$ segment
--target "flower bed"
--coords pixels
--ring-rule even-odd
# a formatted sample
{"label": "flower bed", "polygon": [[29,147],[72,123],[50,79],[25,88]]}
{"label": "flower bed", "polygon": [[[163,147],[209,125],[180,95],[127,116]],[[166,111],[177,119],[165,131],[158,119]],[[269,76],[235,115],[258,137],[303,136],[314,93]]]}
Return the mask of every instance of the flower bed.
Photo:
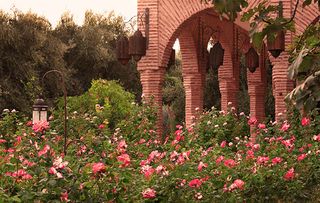
{"label": "flower bed", "polygon": [[[5,202],[28,202],[36,200],[41,202],[57,200],[63,201],[106,202],[191,202],[201,201],[208,202],[285,201],[319,201],[320,161],[320,130],[318,113],[301,119],[294,113],[290,114],[288,120],[277,123],[260,124],[253,118],[231,112],[219,112],[214,110],[205,113],[197,120],[197,124],[187,129],[178,125],[176,132],[165,139],[164,144],[156,138],[156,133],[151,127],[154,123],[154,111],[147,105],[140,107],[135,105],[131,114],[112,131],[101,119],[95,119],[93,115],[74,114],[70,117],[71,129],[76,128],[82,129],[81,133],[71,131],[68,140],[67,154],[63,154],[63,136],[59,132],[57,121],[38,123],[32,126],[26,119],[19,118],[16,112],[5,112],[0,122],[0,173],[0,199]],[[251,126],[255,141],[249,137],[249,123]]]}

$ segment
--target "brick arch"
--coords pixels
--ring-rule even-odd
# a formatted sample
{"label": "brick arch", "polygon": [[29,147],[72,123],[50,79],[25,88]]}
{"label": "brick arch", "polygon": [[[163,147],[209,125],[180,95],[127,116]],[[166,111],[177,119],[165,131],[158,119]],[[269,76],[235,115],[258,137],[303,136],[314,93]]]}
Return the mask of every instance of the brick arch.
{"label": "brick arch", "polygon": [[[189,20],[191,20],[205,12],[213,12],[212,4],[205,4],[198,0],[179,1],[167,0],[160,0],[159,3],[159,30],[161,30],[159,37],[159,43],[160,47],[159,52],[159,60],[160,58],[159,65],[161,66],[165,66],[168,60],[170,55],[170,51],[174,43],[176,38],[178,38],[180,32],[183,25],[187,24]],[[238,20],[236,22],[239,26],[248,28],[249,23],[243,23]],[[252,0],[248,2],[250,3],[249,8],[250,8],[257,4],[258,0]]]}

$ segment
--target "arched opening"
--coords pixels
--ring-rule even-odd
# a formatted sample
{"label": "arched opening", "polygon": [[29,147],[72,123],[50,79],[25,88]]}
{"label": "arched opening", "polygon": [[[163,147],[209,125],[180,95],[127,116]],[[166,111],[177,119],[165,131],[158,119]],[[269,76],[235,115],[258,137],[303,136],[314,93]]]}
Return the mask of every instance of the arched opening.
{"label": "arched opening", "polygon": [[173,49],[171,54],[170,59],[166,68],[163,85],[162,91],[163,95],[163,124],[164,134],[166,135],[170,133],[175,131],[175,125],[184,123],[185,117],[185,90],[183,85],[183,81],[181,60],[181,56],[179,40],[177,38],[172,48]]}

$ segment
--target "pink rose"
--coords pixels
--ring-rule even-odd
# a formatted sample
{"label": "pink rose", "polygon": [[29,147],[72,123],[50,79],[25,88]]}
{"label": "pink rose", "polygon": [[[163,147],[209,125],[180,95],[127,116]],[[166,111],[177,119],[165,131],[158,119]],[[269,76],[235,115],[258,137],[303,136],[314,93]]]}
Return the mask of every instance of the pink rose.
{"label": "pink rose", "polygon": [[301,121],[302,126],[306,126],[310,125],[310,119],[306,117],[303,117]]}
{"label": "pink rose", "polygon": [[67,191],[62,193],[61,192],[60,200],[63,202],[68,202],[68,192]]}
{"label": "pink rose", "polygon": [[302,154],[298,156],[297,159],[299,161],[300,161],[304,160],[307,156],[307,154]]}
{"label": "pink rose", "polygon": [[224,156],[219,156],[216,160],[216,164],[220,164],[224,159]]}
{"label": "pink rose", "polygon": [[49,127],[49,122],[45,121],[39,121],[35,123],[34,123],[32,128],[34,132],[43,132],[43,131],[48,129]]}
{"label": "pink rose", "polygon": [[289,129],[290,125],[290,124],[285,122],[285,124],[284,122],[280,130],[284,132],[285,132]]}
{"label": "pink rose", "polygon": [[232,168],[236,166],[236,162],[232,159],[228,159],[224,161],[224,165],[229,168]]}
{"label": "pink rose", "polygon": [[197,179],[194,179],[189,182],[189,186],[193,188],[199,188],[200,187],[202,183],[201,180]]}
{"label": "pink rose", "polygon": [[254,117],[250,117],[250,119],[248,121],[248,125],[250,125],[251,126],[256,124],[257,123],[257,119]]}
{"label": "pink rose", "polygon": [[225,148],[225,147],[227,143],[226,141],[222,141],[220,145],[221,148]]}
{"label": "pink rose", "polygon": [[276,165],[277,164],[281,163],[283,159],[279,157],[276,157],[272,159],[272,164]]}
{"label": "pink rose", "polygon": [[156,197],[156,191],[154,189],[148,188],[142,192],[143,198],[150,199],[152,199]]}
{"label": "pink rose", "polygon": [[245,182],[244,181],[240,179],[237,179],[232,183],[235,184],[238,189],[242,190],[244,188]]}
{"label": "pink rose", "polygon": [[258,126],[259,129],[265,129],[266,127],[266,125],[261,123],[259,123]]}
{"label": "pink rose", "polygon": [[292,168],[288,170],[284,176],[284,179],[287,180],[292,180],[293,179],[295,175],[294,170],[294,168]]}
{"label": "pink rose", "polygon": [[130,165],[130,158],[128,154],[123,154],[119,156],[118,155],[117,160],[120,162],[122,162],[122,165],[119,167],[126,167]]}
{"label": "pink rose", "polygon": [[106,170],[106,165],[105,167],[104,163],[100,162],[98,163],[94,163],[92,166],[92,170],[94,174],[102,172],[105,172]]}
{"label": "pink rose", "polygon": [[202,171],[202,169],[208,167],[208,164],[201,162],[200,162],[198,166],[198,171]]}

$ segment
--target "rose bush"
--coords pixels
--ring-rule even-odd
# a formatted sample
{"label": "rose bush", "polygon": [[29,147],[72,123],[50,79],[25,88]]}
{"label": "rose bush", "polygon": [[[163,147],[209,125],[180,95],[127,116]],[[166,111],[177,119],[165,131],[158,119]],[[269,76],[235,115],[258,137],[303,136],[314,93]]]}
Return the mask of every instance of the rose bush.
{"label": "rose bush", "polygon": [[[155,131],[155,110],[145,103],[140,106],[133,104],[132,110],[125,120],[120,121],[114,131],[101,127],[101,122],[96,122],[94,116],[77,114],[69,117],[72,129],[82,129],[77,136],[69,135],[67,142],[67,154],[63,154],[63,137],[56,128],[60,126],[53,120],[39,131],[31,125],[26,118],[19,118],[16,112],[5,112],[0,121],[0,126],[10,126],[9,130],[1,129],[0,146],[0,200],[4,202],[44,202],[48,201],[77,202],[194,202],[198,201],[211,202],[249,202],[278,201],[282,202],[303,201],[319,202],[320,166],[320,118],[317,112],[301,118],[296,112],[290,112],[287,120],[259,124],[255,119],[242,114],[236,114],[230,107],[230,112],[220,112],[213,110],[206,112],[197,119],[197,123],[188,128],[177,126],[176,132],[162,141],[158,140]],[[71,119],[79,119],[84,118],[81,122],[73,123]],[[249,130],[251,126],[251,137]]]}

